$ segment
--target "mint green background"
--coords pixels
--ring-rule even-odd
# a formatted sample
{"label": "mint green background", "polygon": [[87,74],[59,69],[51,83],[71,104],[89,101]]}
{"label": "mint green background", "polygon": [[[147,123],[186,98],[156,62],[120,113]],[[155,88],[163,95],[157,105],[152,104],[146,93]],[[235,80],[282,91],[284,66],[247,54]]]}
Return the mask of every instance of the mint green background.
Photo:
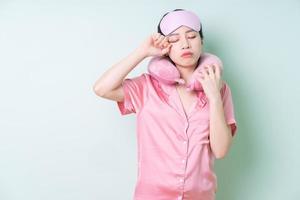
{"label": "mint green background", "polygon": [[[7,200],[73,200],[86,199],[131,200],[136,178],[136,156],[135,115],[121,116],[115,103],[95,96],[92,87],[97,78],[110,66],[127,55],[150,34],[155,31],[158,21],[165,12],[178,8],[190,9],[197,13],[203,22],[205,50],[219,56],[224,62],[224,78],[230,85],[232,92],[238,129],[232,148],[226,158],[216,161],[216,170],[218,178],[218,187],[217,200],[300,200],[299,182],[300,178],[299,140],[300,82],[299,76],[300,16],[300,0],[258,1],[235,0],[223,1],[184,1],[180,0],[156,1],[42,1],[5,1],[0,1],[0,172],[0,200]],[[129,78],[145,72],[148,58],[130,73]]]}

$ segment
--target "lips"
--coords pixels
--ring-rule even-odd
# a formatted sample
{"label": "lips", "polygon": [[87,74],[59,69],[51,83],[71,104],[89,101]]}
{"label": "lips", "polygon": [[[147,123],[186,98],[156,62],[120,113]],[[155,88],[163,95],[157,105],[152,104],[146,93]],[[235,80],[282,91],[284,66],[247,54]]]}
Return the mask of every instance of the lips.
{"label": "lips", "polygon": [[194,54],[191,52],[183,52],[185,53],[181,54],[181,57],[190,56]]}

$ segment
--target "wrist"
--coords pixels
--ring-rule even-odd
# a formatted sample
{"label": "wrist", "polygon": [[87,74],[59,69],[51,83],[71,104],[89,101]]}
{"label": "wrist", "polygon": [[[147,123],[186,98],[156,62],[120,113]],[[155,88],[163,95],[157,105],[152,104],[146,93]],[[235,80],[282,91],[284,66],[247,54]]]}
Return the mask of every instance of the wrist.
{"label": "wrist", "polygon": [[216,94],[209,98],[209,102],[213,104],[214,104],[222,102],[221,94],[219,93]]}
{"label": "wrist", "polygon": [[143,49],[144,48],[136,48],[134,51],[134,52],[137,56],[138,57],[141,59],[144,59],[149,56],[147,54]]}

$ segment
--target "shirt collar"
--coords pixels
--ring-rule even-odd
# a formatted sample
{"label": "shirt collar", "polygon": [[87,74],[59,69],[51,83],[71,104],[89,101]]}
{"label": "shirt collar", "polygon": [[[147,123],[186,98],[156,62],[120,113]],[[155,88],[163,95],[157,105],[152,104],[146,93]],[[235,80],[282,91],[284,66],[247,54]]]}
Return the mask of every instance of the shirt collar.
{"label": "shirt collar", "polygon": [[[161,96],[166,100],[168,101],[173,98],[174,98],[174,95],[178,95],[176,93],[176,87],[175,85],[165,84],[159,81],[154,78],[153,79],[159,94]],[[208,100],[203,90],[201,91],[197,91],[198,101],[198,106],[204,107]]]}

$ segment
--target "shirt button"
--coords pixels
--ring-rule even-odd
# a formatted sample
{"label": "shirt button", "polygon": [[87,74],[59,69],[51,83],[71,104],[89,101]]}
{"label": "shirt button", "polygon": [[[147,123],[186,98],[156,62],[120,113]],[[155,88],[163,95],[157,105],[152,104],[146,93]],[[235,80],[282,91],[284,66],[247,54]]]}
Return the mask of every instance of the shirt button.
{"label": "shirt button", "polygon": [[181,178],[178,180],[181,182],[183,182],[183,179]]}
{"label": "shirt button", "polygon": [[187,161],[184,159],[183,158],[182,163],[185,163]]}
{"label": "shirt button", "polygon": [[182,200],[182,196],[178,196],[178,200]]}
{"label": "shirt button", "polygon": [[183,144],[186,144],[187,142],[188,141],[183,141]]}

